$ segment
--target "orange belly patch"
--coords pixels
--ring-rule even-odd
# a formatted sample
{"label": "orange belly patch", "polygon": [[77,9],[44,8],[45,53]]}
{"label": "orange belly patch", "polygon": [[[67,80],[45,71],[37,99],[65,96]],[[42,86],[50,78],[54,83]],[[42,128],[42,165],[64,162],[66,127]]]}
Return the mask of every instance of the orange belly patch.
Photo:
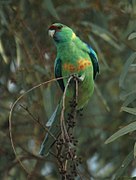
{"label": "orange belly patch", "polygon": [[70,63],[65,63],[63,66],[63,68],[64,70],[72,72],[84,70],[90,66],[92,65],[91,61],[90,61],[86,59],[79,59],[81,60],[77,61],[77,65],[74,65]]}

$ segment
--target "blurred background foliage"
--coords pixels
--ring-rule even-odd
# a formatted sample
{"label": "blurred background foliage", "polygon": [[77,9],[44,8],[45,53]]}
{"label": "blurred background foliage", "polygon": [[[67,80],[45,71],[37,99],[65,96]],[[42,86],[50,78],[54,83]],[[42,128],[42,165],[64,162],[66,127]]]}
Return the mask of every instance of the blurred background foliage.
{"label": "blurred background foliage", "polygon": [[[80,171],[84,179],[119,179],[131,179],[136,176],[136,162],[134,158],[136,154],[136,148],[135,143],[136,135],[135,131],[136,127],[136,62],[136,0],[108,0],[110,1],[102,0],[54,0],[41,0],[37,1],[33,0],[0,0],[0,179],[4,179],[8,180],[17,179],[21,180],[28,179],[52,179],[60,179],[57,167],[56,159],[53,157],[39,158],[38,152],[45,133],[42,127],[37,123],[33,121],[31,116],[20,105],[27,107],[34,117],[38,118],[41,123],[45,123],[55,108],[59,98],[62,94],[56,82],[43,86],[32,91],[22,98],[14,110],[12,120],[12,126],[13,138],[17,153],[27,170],[31,175],[30,177],[19,164],[13,152],[10,141],[8,126],[8,118],[10,109],[13,103],[19,96],[30,88],[40,83],[54,78],[53,70],[53,66],[56,53],[55,47],[47,34],[48,27],[54,22],[61,22],[71,27],[80,37],[94,48],[98,54],[100,66],[100,74],[97,78],[94,94],[87,107],[84,108],[83,116],[77,121],[76,133],[79,141],[78,148],[78,153],[82,159],[82,163],[79,167]],[[125,127],[125,129],[114,136],[115,141],[109,144],[105,144],[106,139],[116,132]],[[117,138],[125,134],[126,135],[117,139]]]}

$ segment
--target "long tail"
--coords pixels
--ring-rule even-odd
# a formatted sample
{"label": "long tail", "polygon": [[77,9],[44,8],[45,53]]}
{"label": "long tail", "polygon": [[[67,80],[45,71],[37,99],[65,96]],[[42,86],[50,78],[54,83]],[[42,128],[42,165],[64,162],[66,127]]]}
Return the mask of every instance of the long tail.
{"label": "long tail", "polygon": [[[41,147],[39,153],[39,154],[43,156],[47,156],[51,147],[54,143],[55,141],[55,137],[56,139],[59,135],[61,131],[60,125],[59,123],[61,111],[61,103],[59,103],[56,108],[54,112],[46,124],[46,127],[49,127],[49,132],[51,133],[46,133],[46,135],[41,145]],[[52,134],[53,136],[50,135]]]}

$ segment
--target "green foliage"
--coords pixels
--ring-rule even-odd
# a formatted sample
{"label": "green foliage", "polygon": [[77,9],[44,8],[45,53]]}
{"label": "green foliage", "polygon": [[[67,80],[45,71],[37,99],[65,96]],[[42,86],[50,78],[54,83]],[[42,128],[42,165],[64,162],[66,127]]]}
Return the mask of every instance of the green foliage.
{"label": "green foliage", "polygon": [[125,64],[120,77],[119,84],[120,87],[124,88],[124,82],[128,73],[130,65],[131,65],[136,58],[136,52],[132,54],[128,59]]}
{"label": "green foliage", "polygon": [[[31,175],[28,176],[16,159],[11,146],[8,127],[8,117],[11,106],[16,99],[24,92],[42,82],[52,79],[54,76],[53,72],[54,70],[53,66],[56,53],[54,46],[47,34],[47,30],[50,24],[58,21],[68,25],[80,36],[80,38],[90,44],[97,52],[99,58],[100,68],[100,74],[96,80],[95,92],[88,105],[83,111],[83,116],[79,117],[75,131],[78,141],[78,147],[77,151],[82,160],[80,167],[82,177],[87,178],[94,177],[94,179],[135,179],[132,178],[136,163],[134,157],[136,153],[135,137],[136,133],[135,117],[136,113],[136,34],[136,24],[135,20],[136,14],[136,0],[130,0],[119,1],[85,0],[66,1],[58,0],[54,1],[44,0],[39,1],[29,0],[12,1],[10,0],[0,1],[0,179],[17,179],[21,180],[26,179],[60,179],[57,168],[57,163],[54,157],[40,158],[38,154],[45,132],[41,125],[33,121],[32,116],[24,109],[20,105],[25,106],[40,123],[45,124],[55,108],[59,99],[62,94],[56,83],[51,83],[40,87],[32,91],[21,99],[14,109],[12,120],[12,127],[13,139],[17,153],[24,165]],[[116,140],[109,144],[103,143],[112,141]]]}
{"label": "green foliage", "polygon": [[[122,177],[125,172],[126,172],[129,165],[132,161],[133,159],[133,151],[131,151],[126,158],[125,158],[120,167],[117,171],[115,176],[115,180],[117,180]],[[131,177],[126,177],[129,178]]]}
{"label": "green foliage", "polygon": [[111,142],[124,135],[128,133],[132,132],[136,130],[136,122],[132,122],[134,123],[131,123],[128,125],[122,128],[111,136],[111,137],[106,140],[105,144],[107,144]]}

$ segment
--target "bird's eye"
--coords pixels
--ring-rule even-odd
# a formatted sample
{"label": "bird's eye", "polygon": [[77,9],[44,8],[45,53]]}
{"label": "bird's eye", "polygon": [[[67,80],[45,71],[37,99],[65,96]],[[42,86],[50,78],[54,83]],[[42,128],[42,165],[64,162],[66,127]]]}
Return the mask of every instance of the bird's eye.
{"label": "bird's eye", "polygon": [[62,29],[63,26],[61,25],[59,26],[58,27],[59,30]]}

